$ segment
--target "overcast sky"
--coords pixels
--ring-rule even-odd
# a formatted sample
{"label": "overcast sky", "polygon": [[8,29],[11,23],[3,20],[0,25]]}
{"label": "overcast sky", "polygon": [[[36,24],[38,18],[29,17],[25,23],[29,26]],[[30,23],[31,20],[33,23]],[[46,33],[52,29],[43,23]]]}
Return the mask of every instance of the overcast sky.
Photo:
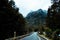
{"label": "overcast sky", "polygon": [[41,8],[41,9],[45,10],[49,9],[48,8],[51,4],[51,0],[14,0],[16,4],[17,8],[18,6],[20,10],[19,11],[25,18],[27,14],[32,11],[35,11]]}

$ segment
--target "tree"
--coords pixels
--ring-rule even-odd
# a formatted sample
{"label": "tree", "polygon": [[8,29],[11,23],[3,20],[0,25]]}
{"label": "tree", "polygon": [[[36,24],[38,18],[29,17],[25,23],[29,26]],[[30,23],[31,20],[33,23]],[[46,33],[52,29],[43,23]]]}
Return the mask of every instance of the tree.
{"label": "tree", "polygon": [[53,2],[51,3],[59,2],[60,0],[50,0]]}
{"label": "tree", "polygon": [[[22,15],[22,14],[19,13],[19,9],[15,6],[13,5],[15,5],[14,1],[10,0],[12,1],[6,0],[0,0],[0,38],[1,36],[0,40],[5,40],[6,38],[13,37],[15,30],[17,32],[17,36],[24,34],[25,30],[25,26],[24,28],[25,24],[25,20]],[[12,4],[12,2],[13,2],[13,3]]]}
{"label": "tree", "polygon": [[[52,30],[52,34],[57,35],[53,33],[55,32],[53,31],[57,31],[55,30],[60,29],[60,1],[56,2],[54,2],[48,10],[47,18],[46,25],[47,23],[47,27],[48,27]],[[59,31],[58,32],[59,34]]]}
{"label": "tree", "polygon": [[48,9],[47,20],[47,27],[51,28],[53,31],[57,29],[60,29],[59,25],[60,27],[60,20],[59,22],[60,18],[59,19],[60,15],[60,4],[59,6],[60,0],[59,2],[55,2],[51,7],[51,8]]}
{"label": "tree", "polygon": [[52,39],[55,40],[59,40],[60,38],[59,39],[60,30],[58,29],[54,31],[52,35]]}

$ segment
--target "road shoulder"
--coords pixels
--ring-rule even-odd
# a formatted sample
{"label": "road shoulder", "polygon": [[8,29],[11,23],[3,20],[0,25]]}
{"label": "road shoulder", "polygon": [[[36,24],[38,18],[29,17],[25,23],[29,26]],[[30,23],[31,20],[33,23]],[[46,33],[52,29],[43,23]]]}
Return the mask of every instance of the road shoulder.
{"label": "road shoulder", "polygon": [[39,33],[39,37],[41,37],[46,40],[53,40],[46,37],[44,35],[40,35]]}

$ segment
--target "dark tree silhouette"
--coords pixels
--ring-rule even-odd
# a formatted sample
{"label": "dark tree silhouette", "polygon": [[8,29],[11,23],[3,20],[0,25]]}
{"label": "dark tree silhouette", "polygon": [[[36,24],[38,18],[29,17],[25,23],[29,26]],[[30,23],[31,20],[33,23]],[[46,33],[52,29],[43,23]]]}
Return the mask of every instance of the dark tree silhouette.
{"label": "dark tree silhouette", "polygon": [[3,40],[10,37],[13,37],[15,30],[17,32],[17,36],[24,34],[25,30],[25,26],[24,28],[25,24],[25,20],[21,14],[20,14],[18,10],[19,10],[16,6],[15,8],[15,4],[14,1],[10,0],[12,1],[6,0],[0,0],[0,40]]}
{"label": "dark tree silhouette", "polygon": [[[46,26],[51,29],[52,31],[51,31],[51,34],[49,35],[50,38],[50,35],[52,35],[52,39],[54,39],[54,40],[58,40],[59,37],[58,36],[60,34],[60,31],[59,31],[60,30],[60,1],[57,2],[57,1],[53,1],[53,3],[50,8],[48,9],[48,13],[47,13],[47,20],[46,20],[46,23],[47,25]],[[56,30],[58,30],[57,32]],[[48,30],[49,33],[50,33]],[[47,36],[48,36],[48,35]],[[57,38],[58,37],[58,38]]]}
{"label": "dark tree silhouette", "polygon": [[47,19],[47,27],[51,28],[53,31],[57,29],[60,29],[60,20],[59,22],[60,18],[60,1],[58,2],[54,2],[52,6],[48,9],[48,13],[47,16],[48,14]]}

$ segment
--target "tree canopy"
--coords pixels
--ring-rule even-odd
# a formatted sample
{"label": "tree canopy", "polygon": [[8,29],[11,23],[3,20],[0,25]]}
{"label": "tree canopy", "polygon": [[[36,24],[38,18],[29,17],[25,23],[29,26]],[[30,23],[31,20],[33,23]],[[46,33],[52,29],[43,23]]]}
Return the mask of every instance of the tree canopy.
{"label": "tree canopy", "polygon": [[60,1],[58,2],[54,2],[48,10],[48,12],[47,16],[48,14],[47,19],[47,26],[53,30],[60,29],[60,20],[59,22],[60,18]]}
{"label": "tree canopy", "polygon": [[24,34],[25,30],[25,26],[24,28],[25,24],[25,20],[22,15],[23,14],[19,13],[19,7],[18,9],[15,5],[15,2],[12,0],[8,1],[10,0],[0,0],[0,38],[1,36],[0,40],[3,40],[10,37],[13,37],[15,30],[17,32],[17,36]]}

